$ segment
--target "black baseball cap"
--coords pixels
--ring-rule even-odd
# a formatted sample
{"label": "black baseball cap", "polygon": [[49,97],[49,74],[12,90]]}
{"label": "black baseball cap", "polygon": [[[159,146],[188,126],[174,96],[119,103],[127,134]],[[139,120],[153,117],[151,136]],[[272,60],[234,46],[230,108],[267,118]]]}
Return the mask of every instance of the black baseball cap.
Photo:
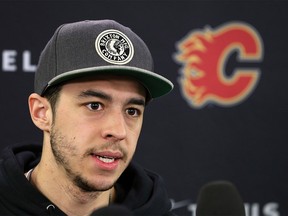
{"label": "black baseball cap", "polygon": [[72,23],[64,24],[57,28],[54,34],[45,47],[40,56],[38,66],[35,75],[35,79],[34,88],[35,92],[43,96],[48,88],[66,81],[91,75],[105,74],[129,76],[133,77],[145,87],[149,93],[151,98],[155,98],[168,93],[173,89],[173,83],[164,77],[158,74],[153,71],[153,60],[150,52],[148,48],[141,38],[137,35],[129,28],[124,26],[113,20],[88,20]]}

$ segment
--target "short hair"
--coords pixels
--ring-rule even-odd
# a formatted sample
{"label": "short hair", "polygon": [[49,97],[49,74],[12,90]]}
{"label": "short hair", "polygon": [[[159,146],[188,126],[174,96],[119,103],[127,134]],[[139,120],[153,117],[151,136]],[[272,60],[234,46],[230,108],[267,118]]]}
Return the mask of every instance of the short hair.
{"label": "short hair", "polygon": [[56,86],[52,86],[47,89],[44,94],[43,97],[47,99],[51,106],[52,111],[53,115],[53,120],[56,112],[56,108],[60,93],[60,92],[62,89],[62,85],[54,85]]}

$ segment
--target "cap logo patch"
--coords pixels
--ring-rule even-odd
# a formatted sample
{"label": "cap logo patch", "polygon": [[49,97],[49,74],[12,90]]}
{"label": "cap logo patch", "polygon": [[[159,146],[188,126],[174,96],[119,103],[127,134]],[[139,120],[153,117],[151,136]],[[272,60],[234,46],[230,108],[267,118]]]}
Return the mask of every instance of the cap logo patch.
{"label": "cap logo patch", "polygon": [[100,33],[96,39],[95,43],[95,47],[98,54],[101,58],[108,62],[112,64],[116,64],[120,65],[127,64],[133,57],[134,53],[134,49],[133,45],[127,36],[118,30],[110,29],[111,30],[102,31],[104,32]]}

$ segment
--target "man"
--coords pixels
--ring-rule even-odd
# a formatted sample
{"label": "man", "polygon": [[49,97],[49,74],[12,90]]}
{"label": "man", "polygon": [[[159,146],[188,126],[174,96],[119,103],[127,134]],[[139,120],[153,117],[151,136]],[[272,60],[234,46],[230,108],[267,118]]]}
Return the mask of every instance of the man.
{"label": "man", "polygon": [[135,215],[169,215],[171,206],[161,179],[157,174],[148,171],[131,161],[135,151],[142,124],[145,107],[150,100],[165,94],[172,90],[173,84],[165,78],[153,72],[153,64],[151,55],[145,43],[131,30],[112,20],[101,20],[99,21],[87,21],[65,24],[59,27],[42,52],[35,77],[35,92],[30,95],[28,102],[32,120],[37,127],[43,131],[43,146],[30,144],[12,146],[5,149],[2,155],[0,165],[0,215],[85,215],[96,214],[98,209],[117,204],[124,206]]}

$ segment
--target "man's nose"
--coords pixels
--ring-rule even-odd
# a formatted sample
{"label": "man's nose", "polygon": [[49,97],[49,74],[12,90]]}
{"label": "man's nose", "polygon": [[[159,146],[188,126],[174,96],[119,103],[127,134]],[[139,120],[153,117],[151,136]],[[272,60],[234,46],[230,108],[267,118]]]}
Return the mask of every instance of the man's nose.
{"label": "man's nose", "polygon": [[105,122],[103,124],[102,136],[106,139],[110,139],[121,140],[125,139],[126,135],[127,135],[127,131],[124,113],[119,111],[115,111],[108,114],[107,118],[105,118]]}

